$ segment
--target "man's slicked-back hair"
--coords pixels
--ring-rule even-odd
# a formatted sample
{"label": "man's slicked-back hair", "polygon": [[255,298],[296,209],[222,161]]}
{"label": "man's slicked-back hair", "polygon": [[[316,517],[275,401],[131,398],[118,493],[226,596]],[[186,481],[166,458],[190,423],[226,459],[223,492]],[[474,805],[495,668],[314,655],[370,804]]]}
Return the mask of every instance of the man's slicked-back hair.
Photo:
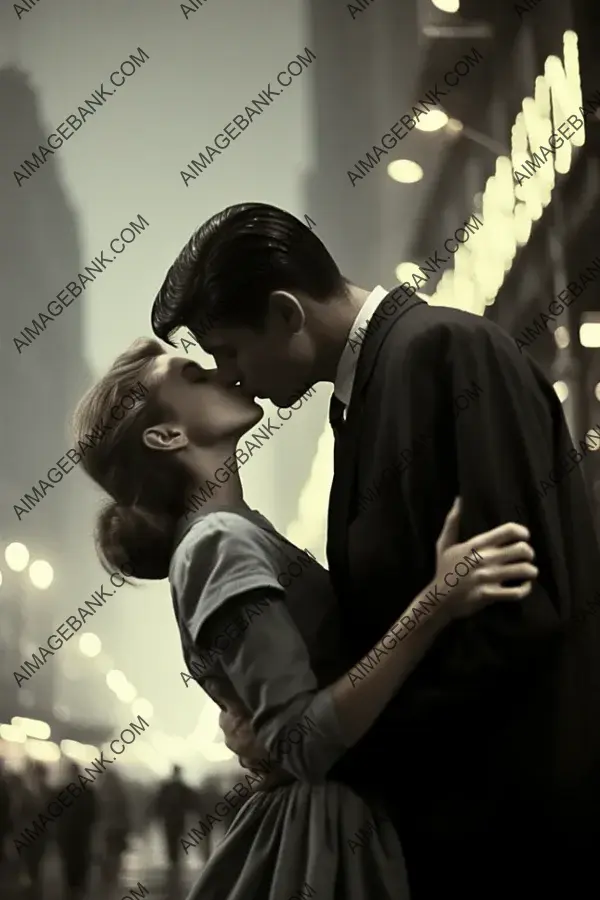
{"label": "man's slicked-back hair", "polygon": [[348,285],[322,241],[300,220],[280,208],[262,203],[247,203],[231,206],[211,217],[191,237],[170,268],[152,307],[151,321],[154,335],[169,343],[175,331],[183,325],[200,337],[217,322],[224,325],[259,327],[264,320],[270,295],[274,290],[299,291],[318,301],[347,293]]}

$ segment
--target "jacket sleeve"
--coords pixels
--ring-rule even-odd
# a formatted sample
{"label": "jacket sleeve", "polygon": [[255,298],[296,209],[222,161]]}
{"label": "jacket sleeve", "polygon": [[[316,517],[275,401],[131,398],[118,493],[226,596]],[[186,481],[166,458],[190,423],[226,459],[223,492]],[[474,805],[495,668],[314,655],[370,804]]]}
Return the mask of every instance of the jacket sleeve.
{"label": "jacket sleeve", "polygon": [[[510,337],[474,324],[458,325],[454,322],[437,324],[427,330],[389,370],[387,389],[402,398],[402,412],[395,437],[398,461],[417,434],[425,436],[413,454],[400,489],[401,501],[409,507],[415,545],[422,550],[421,570],[429,580],[435,573],[435,544],[455,495],[463,496],[460,542],[509,521],[521,521],[528,526],[540,573],[531,593],[522,601],[493,604],[469,618],[454,622],[441,636],[431,653],[431,665],[416,671],[406,686],[402,702],[417,707],[420,713],[431,712],[431,704],[459,702],[470,696],[482,697],[505,678],[517,677],[560,638],[569,617],[570,604],[567,548],[558,492],[548,496],[542,507],[535,490],[555,461],[559,434],[565,448],[570,442],[556,393],[538,377],[527,358],[521,357]],[[580,473],[568,476],[580,480],[575,490],[583,490]]]}

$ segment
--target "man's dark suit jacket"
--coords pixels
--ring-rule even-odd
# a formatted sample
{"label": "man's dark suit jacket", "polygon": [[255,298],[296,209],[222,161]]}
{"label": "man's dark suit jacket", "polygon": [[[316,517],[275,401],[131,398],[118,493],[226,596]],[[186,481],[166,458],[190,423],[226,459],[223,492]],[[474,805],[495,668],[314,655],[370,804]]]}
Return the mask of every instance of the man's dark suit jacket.
{"label": "man's dark suit jacket", "polygon": [[329,513],[328,560],[354,660],[369,650],[435,574],[435,543],[455,496],[463,497],[460,541],[511,520],[528,525],[540,575],[529,597],[518,603],[499,603],[449,626],[399,691],[371,732],[344,758],[343,765],[357,784],[386,776],[384,789],[406,851],[409,871],[417,887],[426,867],[436,868],[436,848],[468,848],[476,839],[497,848],[498,863],[506,868],[525,839],[541,847],[600,833],[600,616],[590,612],[600,586],[600,555],[578,460],[584,455],[577,441],[574,451],[559,399],[539,369],[498,326],[481,317],[391,294],[384,300],[370,322],[362,344],[347,419],[337,445]]}

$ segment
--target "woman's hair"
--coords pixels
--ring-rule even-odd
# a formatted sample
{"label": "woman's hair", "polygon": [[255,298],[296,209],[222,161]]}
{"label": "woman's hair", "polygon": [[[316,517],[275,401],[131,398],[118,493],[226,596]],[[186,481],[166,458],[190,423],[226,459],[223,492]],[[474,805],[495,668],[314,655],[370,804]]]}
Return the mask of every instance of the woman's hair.
{"label": "woman's hair", "polygon": [[246,203],[229,207],[214,215],[195,231],[170,268],[153,305],[151,318],[154,335],[169,343],[175,330],[184,326],[200,336],[216,323],[260,327],[267,312],[269,296],[274,290],[301,291],[315,300],[325,301],[337,294],[346,294],[350,283],[341,274],[330,253],[316,234],[305,224],[285,210],[264,203]]}
{"label": "woman's hair", "polygon": [[[185,511],[186,490],[190,479],[175,453],[153,451],[142,440],[144,430],[165,420],[171,411],[158,403],[151,371],[154,360],[165,352],[157,341],[141,338],[117,358],[108,371],[81,399],[74,414],[72,426],[75,440],[83,442],[81,464],[86,472],[113,500],[99,513],[95,535],[96,548],[102,563],[110,571],[119,570],[125,575],[139,578],[160,579],[167,578],[177,522]],[[121,404],[125,397],[138,399],[131,409]]]}

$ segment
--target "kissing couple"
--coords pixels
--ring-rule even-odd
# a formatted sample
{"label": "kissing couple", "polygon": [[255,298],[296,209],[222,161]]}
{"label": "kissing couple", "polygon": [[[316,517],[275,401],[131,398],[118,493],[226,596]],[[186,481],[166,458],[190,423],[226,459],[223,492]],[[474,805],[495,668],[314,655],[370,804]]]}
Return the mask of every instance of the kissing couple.
{"label": "kissing couple", "polygon": [[[454,895],[466,900],[554,895],[559,884],[570,888],[594,867],[600,809],[600,616],[572,625],[600,584],[600,555],[581,471],[573,471],[541,502],[535,487],[574,450],[559,399],[534,361],[488,318],[428,304],[408,285],[366,290],[344,277],[319,237],[292,215],[274,206],[251,202],[226,208],[196,230],[168,270],[151,309],[152,332],[167,346],[182,326],[216,362],[213,369],[170,353],[158,340],[139,339],[81,399],[73,421],[76,440],[84,435],[140,380],[149,393],[81,462],[87,473],[110,497],[97,522],[96,543],[103,564],[142,579],[168,579],[185,664],[199,685],[219,707],[227,744],[247,768],[268,754],[278,767],[243,804],[190,894],[190,900],[389,900],[435,900]],[[235,465],[219,490],[194,509],[190,499],[235,452],[238,442],[263,416],[257,397],[283,407],[322,380],[333,386],[329,418],[334,435],[334,473],[329,502],[326,569],[314,560],[284,589],[279,576],[300,553],[260,512],[248,506]],[[263,608],[216,653],[218,639],[257,602]],[[457,408],[456,399],[475,383],[480,393],[467,408]]]}

